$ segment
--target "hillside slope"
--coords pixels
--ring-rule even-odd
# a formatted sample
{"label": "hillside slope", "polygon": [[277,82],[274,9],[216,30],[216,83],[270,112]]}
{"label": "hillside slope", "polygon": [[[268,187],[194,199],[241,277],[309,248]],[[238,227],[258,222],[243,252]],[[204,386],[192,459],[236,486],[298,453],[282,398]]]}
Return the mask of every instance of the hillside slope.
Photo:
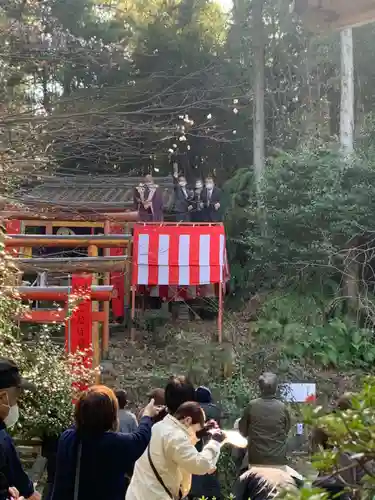
{"label": "hillside slope", "polygon": [[[168,325],[153,333],[139,332],[135,343],[123,339],[123,334],[117,334],[111,339],[110,358],[117,376],[108,381],[109,385],[127,388],[133,408],[143,405],[150,388],[163,387],[167,378],[172,374],[186,374],[197,384],[208,385],[213,392],[216,401],[220,403],[231,422],[237,418],[249,399],[255,395],[259,375],[264,371],[273,371],[279,375],[280,381],[316,381],[321,401],[326,404],[334,395],[353,388],[358,374],[323,370],[304,361],[292,362],[281,355],[281,345],[273,342],[261,343],[251,334],[251,324],[240,315],[231,315],[226,317],[225,328],[226,342],[220,345],[212,340],[216,332],[216,323],[208,321],[183,322]],[[231,376],[224,377],[223,364],[227,367],[227,373]]]}

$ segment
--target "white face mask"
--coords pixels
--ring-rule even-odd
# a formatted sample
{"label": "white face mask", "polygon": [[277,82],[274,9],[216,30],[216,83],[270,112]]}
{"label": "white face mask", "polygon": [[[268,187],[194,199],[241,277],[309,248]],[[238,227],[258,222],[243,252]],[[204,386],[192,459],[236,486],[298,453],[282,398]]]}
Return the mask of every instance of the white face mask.
{"label": "white face mask", "polygon": [[185,187],[186,186],[186,182],[185,181],[181,181],[180,183],[179,181],[179,185],[182,187]]}
{"label": "white face mask", "polygon": [[14,426],[17,422],[19,418],[19,409],[17,404],[16,404],[12,406],[9,405],[9,398],[7,392],[6,395],[8,404],[4,404],[4,403],[1,405],[7,407],[9,410],[8,416],[4,418],[4,422],[6,426],[6,427],[10,428]]}
{"label": "white face mask", "polygon": [[208,190],[212,190],[213,188],[213,183],[206,183],[205,185]]}
{"label": "white face mask", "polygon": [[196,190],[201,190],[202,189],[202,185],[196,185]]}
{"label": "white face mask", "polygon": [[9,407],[9,412],[7,416],[4,420],[4,422],[7,428],[12,428],[17,422],[19,418],[19,408],[17,404],[14,405]]}

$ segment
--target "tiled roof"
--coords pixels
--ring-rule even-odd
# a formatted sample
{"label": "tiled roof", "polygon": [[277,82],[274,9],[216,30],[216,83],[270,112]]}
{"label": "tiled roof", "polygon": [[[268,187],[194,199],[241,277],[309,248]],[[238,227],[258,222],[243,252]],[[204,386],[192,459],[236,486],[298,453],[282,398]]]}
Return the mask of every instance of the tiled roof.
{"label": "tiled roof", "polygon": [[[133,204],[133,189],[144,179],[140,177],[102,177],[98,175],[95,179],[89,176],[65,177],[55,178],[34,186],[30,191],[19,197],[19,201],[27,205],[43,205],[47,204],[52,207],[61,208],[77,207],[90,209],[91,208],[103,208],[107,209],[114,208],[131,208]],[[170,206],[173,194],[173,183],[171,177],[154,177],[154,182],[163,189],[164,204],[167,209]]]}

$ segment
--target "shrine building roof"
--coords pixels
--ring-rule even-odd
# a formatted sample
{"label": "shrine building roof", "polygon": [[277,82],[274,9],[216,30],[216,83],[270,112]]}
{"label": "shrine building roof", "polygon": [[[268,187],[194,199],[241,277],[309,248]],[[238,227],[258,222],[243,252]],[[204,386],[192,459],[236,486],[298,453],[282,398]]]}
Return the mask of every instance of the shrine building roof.
{"label": "shrine building roof", "polygon": [[[56,209],[71,209],[92,210],[131,209],[133,205],[133,189],[143,181],[143,177],[107,177],[98,175],[95,177],[85,176],[63,177],[52,178],[42,182],[33,184],[31,188],[23,189],[14,197],[21,203],[28,206],[46,206]],[[173,182],[171,177],[154,177],[154,181],[163,191],[164,208],[169,208],[172,202],[173,190]]]}

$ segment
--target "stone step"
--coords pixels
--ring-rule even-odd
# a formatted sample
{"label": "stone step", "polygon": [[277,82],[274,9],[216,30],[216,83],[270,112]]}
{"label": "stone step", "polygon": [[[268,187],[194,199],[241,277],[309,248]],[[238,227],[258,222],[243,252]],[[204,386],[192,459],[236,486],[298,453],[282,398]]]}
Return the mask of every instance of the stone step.
{"label": "stone step", "polygon": [[189,306],[188,305],[184,303],[180,303],[179,306],[178,319],[180,320],[184,320],[189,321],[190,319],[190,315],[191,311]]}

